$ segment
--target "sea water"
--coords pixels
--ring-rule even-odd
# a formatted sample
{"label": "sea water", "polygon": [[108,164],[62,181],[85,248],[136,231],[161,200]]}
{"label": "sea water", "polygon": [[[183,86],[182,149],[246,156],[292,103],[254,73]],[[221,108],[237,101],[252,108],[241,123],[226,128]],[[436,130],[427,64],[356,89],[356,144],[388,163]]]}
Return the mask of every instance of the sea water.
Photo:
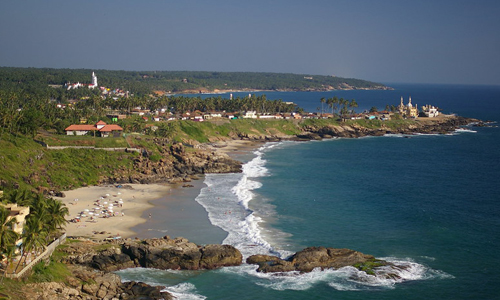
{"label": "sea water", "polygon": [[[320,246],[352,249],[407,266],[398,280],[369,276],[350,267],[333,270],[315,270],[310,273],[260,274],[252,264],[209,271],[166,271],[142,269],[131,269],[118,272],[124,280],[137,280],[164,287],[180,299],[500,299],[500,283],[498,250],[500,246],[500,131],[495,122],[488,127],[465,127],[447,135],[388,136],[301,142],[268,143],[247,156],[242,174],[212,174],[205,176],[203,189],[195,199],[207,212],[211,224],[227,233],[224,243],[236,246],[245,258],[253,254],[269,254],[284,258],[308,246]],[[397,105],[401,96],[412,97],[412,103],[437,105],[447,112],[497,122],[500,109],[500,87],[475,86],[394,85],[394,91],[341,91],[325,93],[267,93],[269,99],[281,98],[286,101],[292,101],[313,112],[321,105],[319,98],[336,96],[357,100],[361,110],[374,106]]]}

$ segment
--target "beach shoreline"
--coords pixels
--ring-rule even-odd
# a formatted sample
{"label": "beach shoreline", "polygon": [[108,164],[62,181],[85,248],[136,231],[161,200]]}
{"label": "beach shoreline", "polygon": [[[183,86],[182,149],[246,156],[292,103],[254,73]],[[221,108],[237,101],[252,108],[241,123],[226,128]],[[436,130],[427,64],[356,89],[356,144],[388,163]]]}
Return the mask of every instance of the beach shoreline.
{"label": "beach shoreline", "polygon": [[[67,236],[99,240],[109,238],[148,238],[169,235],[180,236],[195,240],[199,238],[201,244],[216,240],[221,242],[225,233],[219,228],[212,228],[209,234],[203,234],[207,237],[193,237],[193,233],[197,231],[196,226],[208,231],[210,226],[216,227],[209,222],[207,212],[195,200],[204,186],[203,179],[191,182],[192,187],[184,187],[180,184],[134,184],[93,186],[83,187],[74,190],[64,191],[65,197],[54,197],[68,206],[69,214],[66,229]],[[214,148],[215,151],[229,155],[233,159],[241,160],[260,147],[264,142],[240,140],[229,140],[221,147]],[[113,204],[111,217],[104,218],[102,214],[103,210],[107,210],[109,204]],[[98,216],[94,215],[96,211],[100,212]]]}
{"label": "beach shoreline", "polygon": [[[88,186],[64,192],[65,197],[54,197],[63,202],[69,210],[68,222],[66,225],[66,233],[68,237],[79,237],[95,239],[116,238],[126,238],[135,236],[135,232],[129,228],[148,221],[141,216],[145,210],[153,206],[148,202],[160,198],[172,188],[169,184],[126,184],[122,185]],[[103,212],[107,212],[110,217],[105,217]],[[109,209],[111,204],[113,205],[111,210]]]}

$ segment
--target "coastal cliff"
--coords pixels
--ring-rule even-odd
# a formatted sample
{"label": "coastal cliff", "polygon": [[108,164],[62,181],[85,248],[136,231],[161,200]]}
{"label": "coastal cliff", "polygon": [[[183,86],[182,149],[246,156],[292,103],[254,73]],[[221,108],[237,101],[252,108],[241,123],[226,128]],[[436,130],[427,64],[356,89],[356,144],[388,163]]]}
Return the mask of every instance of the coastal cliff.
{"label": "coastal cliff", "polygon": [[239,266],[242,262],[242,255],[235,247],[227,245],[211,245],[199,246],[183,238],[172,239],[166,236],[160,239],[131,240],[115,240],[91,241],[87,240],[75,241],[60,248],[59,261],[67,267],[71,274],[62,282],[48,282],[32,284],[28,284],[23,294],[24,298],[49,299],[165,299],[174,299],[170,293],[163,291],[164,287],[158,286],[150,286],[141,282],[121,282],[120,277],[112,272],[123,269],[138,267],[152,268],[164,270],[170,269],[177,270],[209,270],[227,266]]}
{"label": "coastal cliff", "polygon": [[[224,149],[232,141],[266,142],[288,140],[303,141],[338,137],[345,138],[357,138],[365,136],[380,136],[386,134],[440,134],[452,132],[461,126],[480,121],[456,116],[443,116],[439,118],[423,118],[415,120],[393,120],[389,121],[371,120],[348,120],[344,122],[330,119],[282,120],[217,120],[198,123],[187,121],[190,132],[178,131],[175,137],[160,137],[148,135],[138,135],[128,139],[134,148],[140,148],[140,153],[132,152],[125,153],[93,149],[79,149],[49,150],[30,140],[17,138],[3,141],[0,156],[5,159],[4,167],[5,171],[0,176],[0,186],[5,189],[25,187],[55,196],[60,194],[59,190],[67,190],[90,185],[138,183],[142,184],[189,182],[198,175],[210,173],[230,173],[241,172],[241,163],[231,158]],[[17,150],[21,144],[23,151]]]}
{"label": "coastal cliff", "polygon": [[105,176],[101,177],[99,184],[134,183],[139,183],[143,184],[168,182],[172,183],[179,182],[189,182],[193,176],[201,174],[212,173],[236,173],[241,172],[241,163],[230,158],[227,154],[214,151],[198,149],[188,149],[181,143],[177,143],[170,146],[161,139],[155,139],[155,144],[162,154],[161,158],[157,160],[151,159],[151,153],[146,151],[143,155],[136,157],[133,161],[133,172],[125,168],[115,170],[114,175],[110,177]]}
{"label": "coastal cliff", "polygon": [[[159,239],[131,240],[104,240],[100,241],[76,240],[59,249],[59,261],[65,265],[71,273],[64,282],[51,282],[28,284],[23,295],[43,299],[173,299],[170,293],[163,291],[164,287],[158,286],[150,286],[141,282],[121,282],[120,277],[112,272],[128,268],[141,267],[165,270],[210,270],[228,266],[239,266],[243,263],[241,253],[231,245],[211,245],[199,246],[183,238],[172,239],[167,236]],[[254,255],[245,260],[247,264],[258,264],[257,272],[273,273],[277,275],[281,273],[294,271],[302,273],[310,272],[314,269],[337,269],[345,267],[353,267],[369,276],[378,276],[400,280],[398,273],[407,267],[397,265],[354,250],[319,247],[308,247],[285,259],[267,255]],[[356,278],[361,281],[367,278]]]}
{"label": "coastal cliff", "polygon": [[475,119],[466,118],[458,116],[447,116],[442,118],[430,119],[424,119],[416,121],[402,120],[390,123],[382,121],[329,123],[325,122],[288,122],[287,126],[293,124],[296,133],[290,134],[285,131],[280,131],[276,128],[267,128],[263,132],[253,129],[246,131],[236,130],[229,132],[227,136],[217,135],[208,136],[212,143],[201,143],[194,140],[188,140],[193,144],[188,147],[181,143],[169,145],[166,139],[155,138],[153,142],[163,155],[159,160],[153,160],[149,151],[133,160],[133,172],[124,168],[115,170],[113,176],[103,176],[98,184],[134,183],[189,182],[194,175],[210,173],[230,173],[241,172],[241,163],[231,158],[220,149],[225,147],[227,141],[238,140],[261,142],[267,142],[287,140],[304,141],[331,138],[357,138],[367,136],[381,136],[387,134],[403,134],[407,135],[420,134],[444,134],[452,132],[461,126],[480,121]]}

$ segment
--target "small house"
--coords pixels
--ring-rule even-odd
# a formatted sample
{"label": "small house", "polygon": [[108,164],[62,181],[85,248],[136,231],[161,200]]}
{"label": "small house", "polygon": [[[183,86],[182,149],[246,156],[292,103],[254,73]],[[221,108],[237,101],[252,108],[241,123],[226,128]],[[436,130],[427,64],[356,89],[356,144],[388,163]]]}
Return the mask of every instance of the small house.
{"label": "small house", "polygon": [[86,124],[75,124],[71,125],[65,129],[67,135],[83,135],[87,134],[91,132],[98,132],[101,137],[106,137],[111,135],[115,136],[119,136],[123,130],[119,125],[113,124],[107,124],[101,120],[94,125]]}

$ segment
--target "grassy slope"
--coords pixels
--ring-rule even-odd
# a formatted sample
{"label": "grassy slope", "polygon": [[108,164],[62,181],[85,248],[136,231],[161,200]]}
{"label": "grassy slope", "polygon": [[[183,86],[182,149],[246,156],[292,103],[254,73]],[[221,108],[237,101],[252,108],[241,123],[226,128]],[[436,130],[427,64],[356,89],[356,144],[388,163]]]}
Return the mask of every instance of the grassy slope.
{"label": "grassy slope", "polygon": [[17,184],[21,187],[53,187],[62,190],[81,186],[87,184],[96,184],[100,176],[110,174],[112,170],[119,168],[132,169],[132,160],[130,160],[138,154],[118,152],[112,152],[101,150],[80,149],[48,150],[29,138],[17,136],[4,136],[0,141],[0,166],[2,170],[0,174],[0,180],[7,183],[7,187]]}
{"label": "grassy slope", "polygon": [[[24,137],[4,135],[0,140],[0,168],[4,171],[0,172],[0,179],[4,185],[11,186],[17,183],[22,187],[50,187],[62,190],[74,188],[84,185],[92,185],[97,183],[100,176],[107,176],[117,169],[133,172],[133,158],[137,157],[138,153],[111,152],[102,150],[82,149],[48,150],[29,138]],[[305,120],[301,122],[290,120],[272,120],[241,119],[209,122],[174,121],[174,131],[168,141],[180,141],[190,144],[237,138],[241,136],[286,136],[300,134],[304,126],[312,126],[319,127],[324,126],[339,125],[339,121],[331,120]],[[144,147],[154,154],[151,158],[157,160],[163,155],[160,148],[155,145],[151,136],[135,134],[127,136],[127,141],[123,138],[103,138],[43,135],[43,140],[52,146],[59,145],[92,145],[98,147],[125,147],[129,146]],[[354,121],[349,120],[344,125],[354,125],[373,129],[383,127],[393,129],[407,126],[415,122],[407,120],[379,121],[358,120]]]}

